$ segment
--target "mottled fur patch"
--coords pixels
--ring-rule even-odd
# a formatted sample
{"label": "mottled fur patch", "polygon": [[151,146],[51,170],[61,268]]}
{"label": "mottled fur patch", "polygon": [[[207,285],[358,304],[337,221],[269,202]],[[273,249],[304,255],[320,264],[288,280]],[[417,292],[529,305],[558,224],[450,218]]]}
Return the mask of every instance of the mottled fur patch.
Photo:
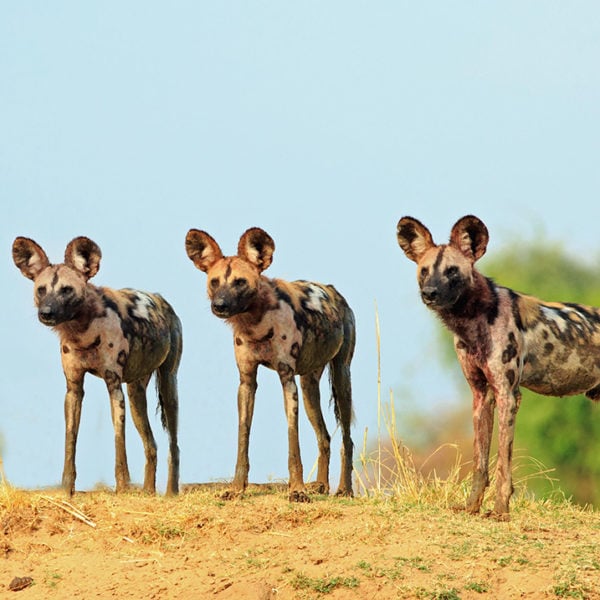
{"label": "mottled fur patch", "polygon": [[76,238],[67,245],[64,264],[51,264],[42,248],[32,240],[20,237],[13,243],[13,260],[23,275],[34,281],[34,298],[40,321],[54,329],[59,334],[63,370],[67,381],[67,392],[65,400],[66,438],[63,484],[68,493],[73,494],[75,483],[75,448],[83,395],[83,382],[86,372],[104,378],[110,397],[115,437],[116,459],[115,473],[118,492],[129,484],[129,473],[126,459],[124,429],[125,407],[121,383],[127,383],[133,420],[142,438],[146,455],[144,489],[154,494],[156,470],[156,446],[148,420],[145,390],[152,374],[156,374],[162,421],[170,437],[170,459],[167,493],[177,494],[179,454],[177,443],[178,405],[176,375],[181,355],[182,339],[181,323],[172,308],[161,296],[131,289],[117,290],[93,285],[87,281],[98,272],[101,256],[100,248],[90,239],[83,237]]}
{"label": "mottled fur patch", "polygon": [[476,216],[466,216],[459,220],[452,229],[449,244],[436,245],[428,229],[416,219],[405,217],[399,221],[397,230],[398,242],[408,258],[417,263],[417,278],[423,302],[436,313],[455,336],[455,350],[473,394],[473,414],[475,438],[473,488],[467,503],[467,511],[479,512],[488,480],[489,454],[495,404],[499,414],[499,443],[495,513],[500,518],[507,518],[512,487],[511,466],[515,419],[521,396],[519,387],[523,386],[541,394],[563,396],[585,393],[590,399],[599,400],[600,393],[600,309],[572,303],[546,302],[498,285],[478,272],[474,264],[485,252],[488,240],[488,229]]}
{"label": "mottled fur patch", "polygon": [[243,492],[248,483],[248,441],[256,388],[257,366],[262,365],[277,371],[283,388],[289,435],[290,498],[295,501],[307,501],[298,439],[298,393],[294,375],[300,376],[304,405],[317,436],[319,451],[317,486],[322,492],[329,489],[329,437],[321,410],[318,383],[325,367],[329,366],[335,413],[342,430],[342,469],[338,494],[352,495],[352,441],[350,435],[352,412],[350,366],[355,344],[354,316],[346,301],[333,286],[306,281],[288,281],[268,278],[261,274],[271,263],[275,245],[271,237],[260,228],[251,228],[240,237],[237,256],[224,256],[218,244],[208,233],[193,229],[186,236],[186,251],[196,267],[207,274],[207,286],[212,312],[229,323],[233,329],[235,354],[240,377],[238,393],[239,422],[238,457],[231,491],[227,496]]}

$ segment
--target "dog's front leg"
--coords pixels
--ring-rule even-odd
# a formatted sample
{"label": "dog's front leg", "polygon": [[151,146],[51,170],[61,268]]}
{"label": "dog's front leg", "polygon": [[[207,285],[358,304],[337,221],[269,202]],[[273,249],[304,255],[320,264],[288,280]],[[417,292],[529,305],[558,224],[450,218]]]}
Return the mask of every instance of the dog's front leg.
{"label": "dog's front leg", "polygon": [[308,496],[304,488],[303,473],[303,469],[301,461],[299,441],[298,422],[299,403],[298,390],[294,377],[293,369],[288,365],[282,364],[279,365],[278,371],[283,389],[284,399],[284,404],[288,426],[288,450],[289,488],[289,499],[293,502],[306,502],[310,501]]}
{"label": "dog's front leg", "polygon": [[512,456],[516,417],[520,403],[521,395],[518,389],[504,391],[502,397],[498,396],[498,458],[496,474],[496,497],[493,516],[499,520],[509,520],[509,502],[514,490],[512,480]]}
{"label": "dog's front leg", "polygon": [[488,378],[474,358],[467,350],[466,345],[459,339],[455,339],[455,348],[462,370],[472,392],[472,411],[474,438],[473,443],[473,470],[472,489],[466,504],[466,511],[473,514],[478,513],[482,504],[485,491],[489,484],[489,457],[494,418],[495,398],[492,387],[489,382]]}
{"label": "dog's front leg", "polygon": [[480,510],[486,488],[489,484],[489,459],[491,440],[493,431],[495,398],[492,388],[480,381],[477,385],[471,382],[473,395],[473,423],[474,433],[473,456],[473,474],[472,489],[466,505],[467,512],[475,514]]}
{"label": "dog's front leg", "polygon": [[257,386],[257,366],[255,366],[247,371],[240,369],[240,381],[237,398],[238,404],[238,445],[236,466],[233,480],[230,489],[223,494],[224,499],[230,499],[244,492],[248,484],[249,462],[249,439],[254,409],[255,397]]}
{"label": "dog's front leg", "polygon": [[76,468],[75,464],[76,446],[81,414],[82,403],[84,394],[83,386],[84,374],[77,374],[77,376],[70,376],[65,374],[67,381],[67,388],[64,405],[65,423],[65,452],[64,465],[62,479],[62,486],[68,495],[72,496],[75,490]]}
{"label": "dog's front leg", "polygon": [[105,375],[105,380],[109,394],[111,406],[111,413],[115,437],[115,469],[116,491],[119,492],[125,491],[129,484],[130,478],[128,467],[125,444],[125,400],[121,385],[121,378],[114,372],[107,371]]}

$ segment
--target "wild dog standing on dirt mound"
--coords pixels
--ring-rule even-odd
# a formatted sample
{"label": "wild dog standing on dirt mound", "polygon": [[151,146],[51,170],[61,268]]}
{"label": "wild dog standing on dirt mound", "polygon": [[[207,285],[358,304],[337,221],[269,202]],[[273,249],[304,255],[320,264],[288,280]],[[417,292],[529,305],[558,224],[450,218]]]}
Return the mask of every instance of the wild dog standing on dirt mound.
{"label": "wild dog standing on dirt mound", "polygon": [[520,385],[544,395],[566,396],[584,393],[592,400],[600,400],[600,309],[569,303],[545,302],[498,285],[478,272],[473,264],[485,253],[489,237],[485,224],[475,216],[464,216],[452,228],[449,244],[435,245],[428,229],[413,217],[403,217],[397,225],[398,242],[407,257],[417,263],[417,276],[423,302],[436,313],[454,336],[455,349],[464,374],[473,393],[474,465],[472,490],[466,505],[467,512],[478,513],[488,482],[488,466],[495,404],[498,408],[499,438],[496,499],[493,516],[501,520],[508,520],[510,497],[513,491],[511,467],[515,421],[521,398]]}
{"label": "wild dog standing on dirt mound", "polygon": [[218,244],[208,233],[194,229],[189,230],[186,239],[186,252],[197,268],[207,273],[207,286],[212,312],[232,325],[236,360],[240,376],[238,395],[239,426],[237,462],[233,482],[225,497],[231,497],[244,491],[248,483],[249,460],[248,456],[249,436],[254,407],[258,366],[263,365],[278,372],[283,388],[285,408],[288,424],[289,454],[289,484],[291,501],[309,501],[304,484],[298,436],[298,392],[294,375],[300,375],[303,400],[308,417],[316,433],[319,451],[316,492],[329,493],[330,438],[323,417],[320,404],[319,379],[328,364],[336,418],[342,429],[341,475],[337,495],[352,495],[352,459],[353,447],[350,430],[353,415],[351,393],[350,365],[355,345],[355,328],[354,315],[345,300],[333,286],[303,281],[290,282],[267,278],[261,274],[271,263],[275,245],[271,237],[260,228],[250,228],[239,239],[237,256],[224,257]]}
{"label": "wild dog standing on dirt mound", "polygon": [[75,454],[84,390],[82,385],[87,372],[104,379],[109,392],[115,437],[115,474],[117,491],[123,491],[130,482],[125,445],[125,403],[121,384],[126,382],[133,420],[143,442],[146,460],[143,491],[154,493],[156,473],[156,445],[147,414],[146,386],[155,371],[162,422],[168,434],[170,443],[167,494],[177,494],[179,475],[177,371],[182,351],[182,330],[180,321],[170,305],[159,295],[128,289],[117,290],[95,286],[87,281],[98,272],[101,256],[100,248],[87,237],[77,237],[66,246],[64,264],[51,264],[42,248],[30,238],[17,237],[13,245],[13,260],[24,276],[34,281],[34,298],[40,322],[54,329],[59,334],[63,369],[66,379],[65,413],[66,427],[65,457],[62,485],[69,494],[74,494],[76,473]]}

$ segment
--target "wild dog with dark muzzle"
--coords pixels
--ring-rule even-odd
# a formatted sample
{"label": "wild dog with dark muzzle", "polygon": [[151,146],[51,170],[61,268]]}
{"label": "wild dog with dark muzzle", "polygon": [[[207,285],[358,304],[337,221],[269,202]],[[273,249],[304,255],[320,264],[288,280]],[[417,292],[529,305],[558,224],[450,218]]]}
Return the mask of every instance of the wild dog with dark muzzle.
{"label": "wild dog with dark muzzle", "polygon": [[499,437],[496,498],[493,516],[501,520],[508,520],[509,500],[513,492],[511,467],[515,421],[521,398],[519,385],[549,396],[568,396],[584,393],[592,400],[600,400],[600,309],[569,303],[545,302],[498,285],[478,272],[473,264],[485,253],[489,237],[485,224],[475,216],[464,216],[452,228],[449,244],[435,245],[428,229],[413,217],[403,217],[397,225],[398,242],[407,257],[417,263],[417,276],[423,302],[437,314],[454,336],[455,349],[464,374],[473,394],[474,460],[472,490],[466,505],[467,512],[476,513],[480,510],[485,489],[489,484],[488,466],[495,405],[498,409]]}
{"label": "wild dog with dark muzzle", "polygon": [[34,299],[40,321],[57,332],[60,339],[62,367],[66,378],[65,415],[66,424],[65,455],[62,485],[69,494],[74,494],[76,476],[75,453],[84,393],[83,382],[87,372],[102,378],[107,386],[110,398],[116,450],[115,465],[116,488],[119,493],[128,486],[130,480],[125,447],[125,403],[121,385],[126,382],[133,421],[143,441],[146,460],[143,491],[155,493],[157,450],[147,414],[146,386],[155,372],[162,422],[168,434],[170,446],[167,494],[172,495],[178,492],[179,473],[177,372],[182,350],[182,330],[180,321],[170,305],[159,295],[128,289],[117,290],[92,285],[88,280],[98,272],[101,256],[100,248],[87,237],[76,237],[66,246],[64,264],[51,264],[42,248],[30,238],[17,237],[13,245],[13,260],[23,275],[34,281]]}
{"label": "wild dog with dark muzzle", "polygon": [[249,436],[254,407],[258,366],[263,365],[278,372],[283,389],[288,428],[289,452],[288,456],[290,501],[309,501],[304,484],[298,434],[298,392],[294,377],[299,374],[305,410],[317,436],[319,452],[316,492],[329,493],[330,438],[323,417],[320,404],[319,379],[328,364],[335,414],[342,431],[341,474],[337,495],[352,496],[352,459],[353,447],[350,430],[353,413],[351,391],[350,366],[355,344],[355,327],[354,316],[346,301],[333,286],[303,281],[290,282],[266,278],[262,273],[271,263],[275,246],[271,237],[260,228],[250,228],[239,239],[237,256],[225,257],[216,241],[207,232],[191,229],[186,236],[186,252],[197,268],[207,273],[208,292],[212,311],[216,316],[225,319],[233,328],[235,355],[240,377],[238,392],[239,429],[237,462],[233,482],[225,497],[232,497],[243,492],[248,484],[249,461],[248,456]]}

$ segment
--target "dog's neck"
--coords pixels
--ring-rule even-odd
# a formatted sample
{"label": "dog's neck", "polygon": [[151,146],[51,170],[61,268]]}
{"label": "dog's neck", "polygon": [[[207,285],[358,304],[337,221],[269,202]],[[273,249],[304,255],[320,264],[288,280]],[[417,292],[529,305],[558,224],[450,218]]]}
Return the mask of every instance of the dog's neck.
{"label": "dog's neck", "polygon": [[103,314],[106,310],[102,300],[102,293],[100,288],[88,283],[85,290],[85,296],[83,302],[76,315],[73,319],[57,325],[53,327],[62,339],[72,339],[86,332],[92,320]]}
{"label": "dog's neck", "polygon": [[256,296],[249,306],[247,310],[225,320],[236,330],[240,330],[251,329],[261,322],[265,314],[269,311],[276,309],[278,306],[278,299],[274,287],[271,280],[263,276],[258,283]]}
{"label": "dog's neck", "polygon": [[498,314],[498,296],[496,287],[492,280],[487,278],[477,271],[473,271],[473,283],[451,308],[436,311],[446,327],[463,341],[468,347],[472,348],[487,343],[484,333],[495,320]]}

